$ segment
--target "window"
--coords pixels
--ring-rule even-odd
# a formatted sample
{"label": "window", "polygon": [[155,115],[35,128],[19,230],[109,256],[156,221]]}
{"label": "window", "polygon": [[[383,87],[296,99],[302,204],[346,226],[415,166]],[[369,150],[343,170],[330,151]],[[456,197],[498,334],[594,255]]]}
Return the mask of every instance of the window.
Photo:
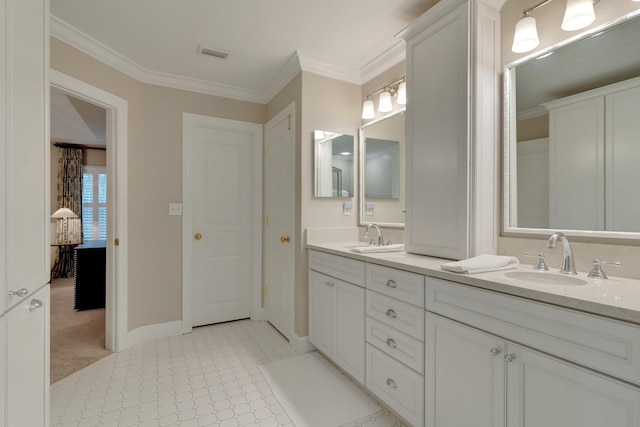
{"label": "window", "polygon": [[96,240],[106,240],[107,224],[107,182],[106,167],[102,166],[83,166],[82,214],[83,232],[85,241]]}

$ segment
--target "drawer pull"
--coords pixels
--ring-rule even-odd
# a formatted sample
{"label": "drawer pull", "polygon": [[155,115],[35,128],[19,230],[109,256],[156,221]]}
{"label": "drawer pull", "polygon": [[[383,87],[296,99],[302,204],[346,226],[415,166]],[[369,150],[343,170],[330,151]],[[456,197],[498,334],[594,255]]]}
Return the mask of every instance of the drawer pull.
{"label": "drawer pull", "polygon": [[397,348],[397,344],[392,338],[388,338],[386,341],[386,343],[389,347],[394,349]]}
{"label": "drawer pull", "polygon": [[502,348],[498,347],[490,349],[491,355],[496,356],[502,352]]}
{"label": "drawer pull", "polygon": [[23,297],[29,294],[29,290],[25,288],[22,288],[16,291],[10,290],[9,291],[9,296],[14,296]]}
{"label": "drawer pull", "polygon": [[386,311],[386,315],[391,318],[397,318],[397,314],[393,309],[389,309]]}
{"label": "drawer pull", "polygon": [[43,307],[43,302],[39,300],[33,298],[28,308],[30,312],[34,311],[35,309]]}
{"label": "drawer pull", "polygon": [[516,359],[516,355],[512,353],[505,355],[505,359],[507,362],[511,362]]}
{"label": "drawer pull", "polygon": [[397,288],[397,285],[395,281],[390,279],[386,282],[386,286],[390,287],[391,288]]}
{"label": "drawer pull", "polygon": [[393,379],[389,378],[386,380],[386,384],[390,387],[394,389],[397,389],[398,387],[396,383]]}

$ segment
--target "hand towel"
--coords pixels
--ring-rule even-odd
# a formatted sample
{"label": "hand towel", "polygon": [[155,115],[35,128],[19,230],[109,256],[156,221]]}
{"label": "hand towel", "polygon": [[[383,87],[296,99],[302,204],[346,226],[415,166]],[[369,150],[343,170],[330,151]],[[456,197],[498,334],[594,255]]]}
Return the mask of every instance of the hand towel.
{"label": "hand towel", "polygon": [[481,254],[481,255],[460,261],[441,264],[441,269],[454,272],[463,273],[475,273],[495,271],[513,269],[520,263],[516,257],[485,254]]}

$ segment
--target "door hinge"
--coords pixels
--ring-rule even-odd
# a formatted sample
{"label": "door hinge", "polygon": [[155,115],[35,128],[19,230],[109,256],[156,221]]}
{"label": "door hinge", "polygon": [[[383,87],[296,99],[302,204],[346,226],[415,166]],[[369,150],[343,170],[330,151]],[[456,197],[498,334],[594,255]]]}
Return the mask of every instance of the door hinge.
{"label": "door hinge", "polygon": [[119,238],[115,238],[114,240],[114,244],[115,246],[119,246],[120,240],[119,242]]}
{"label": "door hinge", "polygon": [[270,152],[270,147],[265,147],[264,153],[265,151],[265,156],[268,156]]}
{"label": "door hinge", "polygon": [[265,296],[268,296],[269,292],[269,287],[267,286],[265,286]]}
{"label": "door hinge", "polygon": [[269,216],[266,216],[265,219],[265,225],[268,226],[270,225],[270,220]]}
{"label": "door hinge", "polygon": [[291,130],[291,114],[289,114],[288,119],[288,130]]}

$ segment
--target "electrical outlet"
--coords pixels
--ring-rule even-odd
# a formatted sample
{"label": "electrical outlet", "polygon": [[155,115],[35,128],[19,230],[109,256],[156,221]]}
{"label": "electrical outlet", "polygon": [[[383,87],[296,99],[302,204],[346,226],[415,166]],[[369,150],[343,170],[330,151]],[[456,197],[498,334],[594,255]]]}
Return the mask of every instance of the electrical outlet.
{"label": "electrical outlet", "polygon": [[182,215],[182,204],[180,203],[170,203],[169,206],[169,215],[178,215],[178,216]]}

